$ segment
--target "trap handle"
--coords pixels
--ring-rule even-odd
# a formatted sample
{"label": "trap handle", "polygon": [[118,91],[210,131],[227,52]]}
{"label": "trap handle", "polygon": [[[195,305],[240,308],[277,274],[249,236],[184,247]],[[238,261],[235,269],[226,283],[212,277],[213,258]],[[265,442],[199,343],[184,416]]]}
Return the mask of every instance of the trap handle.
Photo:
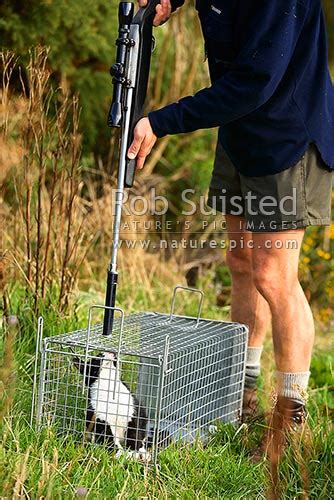
{"label": "trap handle", "polygon": [[197,289],[183,286],[184,285],[178,285],[174,288],[173,293],[169,320],[171,322],[173,318],[174,315],[175,317],[175,306],[176,294],[178,290],[182,290],[190,292],[199,294],[199,302],[195,328],[198,326],[199,322],[204,298],[204,294],[202,290]]}

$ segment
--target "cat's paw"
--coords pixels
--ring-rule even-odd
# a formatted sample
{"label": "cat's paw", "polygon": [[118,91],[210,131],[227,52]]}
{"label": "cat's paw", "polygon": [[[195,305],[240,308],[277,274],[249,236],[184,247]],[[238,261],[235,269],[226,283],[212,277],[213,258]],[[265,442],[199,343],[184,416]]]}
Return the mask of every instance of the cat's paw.
{"label": "cat's paw", "polygon": [[119,459],[123,457],[126,459],[129,458],[129,454],[128,450],[124,450],[123,448],[119,448],[116,453],[116,458]]}
{"label": "cat's paw", "polygon": [[126,460],[130,460],[141,461],[146,463],[150,463],[152,460],[152,456],[150,452],[143,447],[138,450],[138,451],[134,450],[130,450],[120,449],[116,452],[116,458],[119,459],[123,457]]}
{"label": "cat's paw", "polygon": [[215,425],[209,425],[208,430],[209,434],[212,434],[213,435],[217,433],[218,431],[218,427]]}
{"label": "cat's paw", "polygon": [[151,454],[146,448],[142,447],[138,449],[139,458],[140,460],[146,463],[150,463],[152,460],[152,456]]}

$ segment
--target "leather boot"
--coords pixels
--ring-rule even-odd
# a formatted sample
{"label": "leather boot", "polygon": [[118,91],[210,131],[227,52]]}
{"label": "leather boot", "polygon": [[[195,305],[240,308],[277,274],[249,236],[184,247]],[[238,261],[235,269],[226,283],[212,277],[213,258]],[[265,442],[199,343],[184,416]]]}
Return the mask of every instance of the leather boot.
{"label": "leather boot", "polygon": [[241,418],[242,423],[250,424],[255,422],[261,419],[264,415],[260,414],[258,401],[257,388],[255,387],[249,388],[245,387],[243,395],[242,415]]}

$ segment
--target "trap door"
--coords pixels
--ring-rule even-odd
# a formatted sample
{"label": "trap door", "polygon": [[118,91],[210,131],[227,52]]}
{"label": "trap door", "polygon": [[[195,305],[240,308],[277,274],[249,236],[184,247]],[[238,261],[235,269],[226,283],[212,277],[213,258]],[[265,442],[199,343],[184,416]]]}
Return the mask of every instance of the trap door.
{"label": "trap door", "polygon": [[86,413],[88,392],[86,388],[82,393],[82,378],[78,370],[75,366],[74,360],[77,356],[84,357],[84,351],[82,347],[74,348],[69,348],[66,343],[56,342],[50,342],[46,342],[43,348],[38,398],[37,419],[37,423],[39,427],[54,425],[58,435],[72,434],[75,438],[82,439],[84,435],[86,426]]}

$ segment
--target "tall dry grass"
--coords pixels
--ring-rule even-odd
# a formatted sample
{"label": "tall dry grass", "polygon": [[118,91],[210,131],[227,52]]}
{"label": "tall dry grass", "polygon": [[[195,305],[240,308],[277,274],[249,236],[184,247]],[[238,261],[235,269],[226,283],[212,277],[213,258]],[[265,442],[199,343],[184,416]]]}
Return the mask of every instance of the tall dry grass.
{"label": "tall dry grass", "polygon": [[[81,137],[78,131],[79,116],[78,97],[70,97],[59,90],[53,90],[50,81],[50,73],[47,66],[48,50],[43,48],[36,48],[30,52],[30,62],[26,69],[27,85],[21,77],[22,94],[18,97],[11,94],[10,85],[2,85],[2,141],[8,151],[15,151],[16,155],[9,155],[3,158],[5,167],[6,177],[3,183],[3,202],[5,213],[4,245],[6,249],[4,257],[6,267],[12,268],[12,278],[24,281],[28,293],[32,293],[34,298],[34,309],[37,313],[39,299],[44,299],[50,290],[57,282],[59,308],[66,308],[81,263],[87,254],[92,238],[87,236],[82,230],[84,215],[80,195],[82,185],[80,171]],[[5,81],[9,81],[17,62],[11,53],[2,53]]]}
{"label": "tall dry grass", "polygon": [[[26,295],[33,298],[33,309],[37,314],[40,301],[57,304],[60,311],[65,311],[80,282],[83,288],[99,280],[103,281],[111,251],[113,208],[113,189],[115,185],[115,166],[117,158],[117,136],[111,135],[109,160],[105,166],[101,159],[87,167],[87,159],[82,157],[82,138],[79,127],[80,109],[78,96],[69,94],[68,86],[55,88],[48,60],[48,48],[38,47],[30,51],[30,61],[26,68],[22,67],[13,53],[4,51],[1,55],[3,72],[1,95],[1,134],[2,188],[1,207],[4,223],[1,265],[7,270],[3,288],[4,301],[7,310],[10,299],[8,287],[21,282],[26,289]],[[151,81],[149,97],[149,108],[156,108],[191,91],[204,76],[198,71],[203,57],[202,51],[197,50],[188,58],[192,41],[189,35],[189,19],[178,15],[171,24],[174,37],[163,35],[159,67]],[[172,284],[183,278],[185,259],[181,251],[172,256],[162,252],[150,253],[138,246],[129,250],[123,248],[119,255],[120,268],[126,273],[128,281],[146,283],[149,291],[153,276],[160,276],[162,281]],[[162,140],[147,164],[144,175],[137,179],[131,195],[148,196],[148,190],[155,186],[168,188],[168,181],[153,173],[157,163],[162,160],[169,138]],[[132,216],[124,216],[123,221],[129,225],[122,233],[122,238],[133,239],[158,238],[144,224],[153,219],[149,214],[139,218],[136,232],[131,224]],[[21,75],[21,91],[13,90],[11,82],[14,73]],[[161,92],[169,75],[173,75],[167,93]],[[175,155],[184,145],[181,140],[175,150]],[[170,266],[164,264],[168,257]]]}

